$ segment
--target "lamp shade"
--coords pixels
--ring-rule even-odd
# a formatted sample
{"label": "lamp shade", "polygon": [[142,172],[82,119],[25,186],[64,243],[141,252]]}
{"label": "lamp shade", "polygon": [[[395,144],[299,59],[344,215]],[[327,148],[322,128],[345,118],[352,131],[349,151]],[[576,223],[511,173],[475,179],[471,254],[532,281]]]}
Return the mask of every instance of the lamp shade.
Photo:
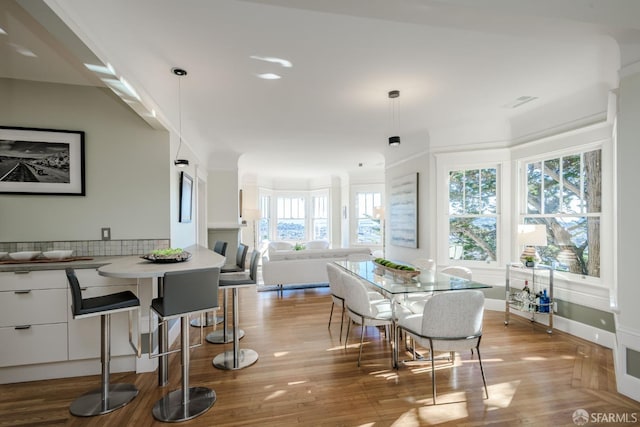
{"label": "lamp shade", "polygon": [[248,221],[256,221],[260,219],[261,217],[261,211],[258,209],[245,209],[243,214],[243,218]]}
{"label": "lamp shade", "polygon": [[547,234],[546,225],[542,224],[519,224],[517,237],[518,245],[523,246],[547,246]]}

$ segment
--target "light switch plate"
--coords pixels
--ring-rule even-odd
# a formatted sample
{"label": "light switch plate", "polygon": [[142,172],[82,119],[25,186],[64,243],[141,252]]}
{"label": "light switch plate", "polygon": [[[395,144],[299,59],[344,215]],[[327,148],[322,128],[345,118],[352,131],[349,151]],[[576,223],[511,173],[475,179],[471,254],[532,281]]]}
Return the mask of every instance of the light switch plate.
{"label": "light switch plate", "polygon": [[111,240],[111,232],[110,228],[101,228],[101,234],[102,240]]}

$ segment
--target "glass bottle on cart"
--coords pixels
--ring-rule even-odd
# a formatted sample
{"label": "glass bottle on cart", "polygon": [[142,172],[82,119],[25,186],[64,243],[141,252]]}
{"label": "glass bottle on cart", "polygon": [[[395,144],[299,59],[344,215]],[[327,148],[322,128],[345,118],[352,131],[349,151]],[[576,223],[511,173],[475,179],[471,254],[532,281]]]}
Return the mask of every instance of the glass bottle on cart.
{"label": "glass bottle on cart", "polygon": [[548,333],[551,334],[553,329],[553,269],[549,266],[537,264],[530,268],[520,263],[507,264],[505,286],[506,295],[505,302],[505,325],[509,324],[511,310],[528,318],[532,322],[546,324]]}

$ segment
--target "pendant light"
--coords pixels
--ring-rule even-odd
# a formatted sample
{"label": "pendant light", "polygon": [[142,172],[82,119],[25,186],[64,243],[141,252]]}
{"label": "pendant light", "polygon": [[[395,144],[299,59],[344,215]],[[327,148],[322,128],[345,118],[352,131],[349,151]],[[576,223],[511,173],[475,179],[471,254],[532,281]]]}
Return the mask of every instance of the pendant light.
{"label": "pendant light", "polygon": [[176,67],[171,69],[172,73],[179,77],[178,84],[178,92],[179,114],[179,144],[178,149],[176,153],[176,157],[174,161],[174,165],[180,168],[183,168],[189,165],[189,161],[186,159],[180,159],[179,156],[180,150],[182,143],[182,122],[181,99],[181,85],[180,78],[187,75],[187,71],[181,68]]}
{"label": "pendant light", "polygon": [[400,146],[400,136],[397,135],[399,130],[399,102],[400,90],[393,90],[388,92],[388,96],[390,104],[390,108],[392,119],[392,132],[397,134],[388,138],[388,146]]}

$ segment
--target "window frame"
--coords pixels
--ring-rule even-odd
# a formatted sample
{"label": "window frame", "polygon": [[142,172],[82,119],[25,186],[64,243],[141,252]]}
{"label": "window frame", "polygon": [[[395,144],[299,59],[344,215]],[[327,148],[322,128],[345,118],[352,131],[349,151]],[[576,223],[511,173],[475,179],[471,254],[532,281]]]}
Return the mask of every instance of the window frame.
{"label": "window frame", "polygon": [[[605,156],[607,152],[604,141],[600,141],[569,146],[553,151],[541,151],[535,154],[515,160],[518,176],[517,194],[518,206],[515,218],[515,224],[523,224],[526,218],[540,218],[553,216],[550,214],[528,214],[528,187],[527,164],[546,161],[585,153],[596,150],[601,150],[601,191],[602,197],[600,214],[584,212],[559,214],[554,216],[559,218],[566,217],[598,217],[600,222],[601,247],[600,254],[600,277],[591,276],[559,270],[554,270],[555,278],[568,283],[567,287],[571,288],[571,283],[577,283],[600,287],[608,287],[604,284],[607,261],[602,248],[603,236],[606,231],[605,222],[606,215],[605,200],[605,189],[609,185],[607,181]],[[514,240],[514,254],[519,248]],[[515,257],[519,258],[519,253]]]}
{"label": "window frame", "polygon": [[[511,197],[510,184],[511,180],[510,155],[509,149],[490,149],[478,152],[467,151],[438,153],[434,155],[436,162],[436,229],[437,261],[440,266],[457,265],[466,266],[473,269],[493,269],[500,268],[507,264],[510,245],[509,232],[511,225],[509,212]],[[496,168],[496,213],[491,215],[496,217],[496,257],[495,261],[479,260],[457,260],[449,258],[449,226],[451,217],[449,213],[449,176],[452,171],[488,169]]]}

